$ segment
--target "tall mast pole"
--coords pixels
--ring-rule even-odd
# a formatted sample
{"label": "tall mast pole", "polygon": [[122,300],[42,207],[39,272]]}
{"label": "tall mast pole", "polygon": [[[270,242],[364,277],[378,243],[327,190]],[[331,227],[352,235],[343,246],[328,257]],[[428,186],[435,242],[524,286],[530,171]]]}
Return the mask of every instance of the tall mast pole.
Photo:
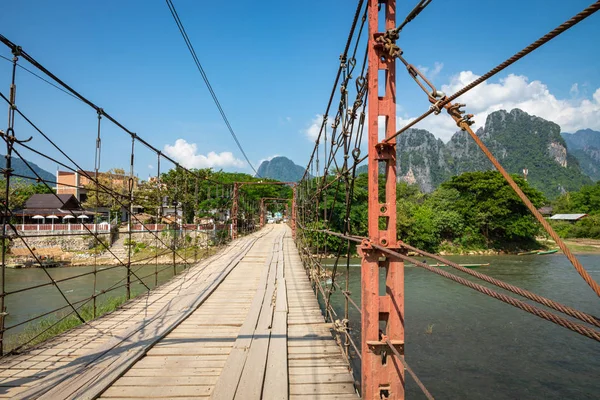
{"label": "tall mast pole", "polygon": [[[404,367],[388,347],[386,339],[403,355],[404,351],[404,265],[402,261],[387,258],[383,253],[372,248],[370,242],[399,252],[396,225],[396,141],[380,142],[379,131],[385,133],[385,139],[396,133],[396,97],[395,78],[396,66],[395,57],[390,57],[384,50],[382,40],[385,32],[378,32],[379,18],[384,18],[386,31],[395,29],[396,0],[369,0],[368,7],[369,30],[368,49],[368,193],[368,221],[369,239],[359,247],[363,258],[361,271],[362,279],[362,399],[404,399]],[[379,285],[380,270],[383,274],[385,292],[380,292]],[[380,164],[384,175],[380,185]],[[385,81],[379,83],[380,75]]]}

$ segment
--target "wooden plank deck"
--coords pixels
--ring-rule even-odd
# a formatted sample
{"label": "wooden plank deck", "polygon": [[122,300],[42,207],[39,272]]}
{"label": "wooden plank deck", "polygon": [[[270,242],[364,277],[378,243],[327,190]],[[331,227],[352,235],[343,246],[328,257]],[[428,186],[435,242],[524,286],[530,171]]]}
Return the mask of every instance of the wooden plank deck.
{"label": "wooden plank deck", "polygon": [[270,225],[256,234],[237,240],[221,253],[201,263],[164,285],[128,303],[124,307],[85,326],[74,329],[24,354],[5,358],[0,363],[0,397],[55,399],[87,398],[118,399],[164,398],[265,399],[356,399],[352,377],[321,313],[287,225]]}

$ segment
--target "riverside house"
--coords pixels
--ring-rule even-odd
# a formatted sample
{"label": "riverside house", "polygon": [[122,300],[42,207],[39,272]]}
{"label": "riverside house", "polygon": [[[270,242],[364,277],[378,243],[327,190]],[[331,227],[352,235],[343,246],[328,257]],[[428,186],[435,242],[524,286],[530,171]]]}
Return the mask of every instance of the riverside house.
{"label": "riverside house", "polygon": [[21,224],[16,224],[17,229],[26,230],[80,230],[84,228],[80,224],[93,224],[93,220],[96,213],[84,209],[74,195],[70,194],[34,194],[27,200],[23,209],[14,211],[13,214]]}

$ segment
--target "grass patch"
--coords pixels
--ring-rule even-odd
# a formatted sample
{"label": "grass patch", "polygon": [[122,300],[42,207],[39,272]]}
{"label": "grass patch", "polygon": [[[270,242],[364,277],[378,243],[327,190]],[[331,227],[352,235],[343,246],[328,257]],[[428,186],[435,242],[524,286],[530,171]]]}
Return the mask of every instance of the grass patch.
{"label": "grass patch", "polygon": [[434,332],[433,331],[434,324],[429,324],[425,330],[425,333],[430,335]]}
{"label": "grass patch", "polygon": [[[6,336],[4,340],[4,351],[8,352],[26,342],[25,349],[36,345],[82,324],[75,314],[69,314],[69,311],[44,318],[30,324],[21,332],[11,335]],[[126,300],[125,296],[109,298],[101,302],[97,302],[96,311],[96,318],[100,316],[113,311],[120,307]],[[94,319],[93,306],[90,302],[78,310],[80,314],[86,322]]]}
{"label": "grass patch", "polygon": [[577,244],[572,242],[566,242],[567,245],[570,250],[574,252],[579,252],[600,253],[600,249],[598,247],[594,246],[581,244]]}

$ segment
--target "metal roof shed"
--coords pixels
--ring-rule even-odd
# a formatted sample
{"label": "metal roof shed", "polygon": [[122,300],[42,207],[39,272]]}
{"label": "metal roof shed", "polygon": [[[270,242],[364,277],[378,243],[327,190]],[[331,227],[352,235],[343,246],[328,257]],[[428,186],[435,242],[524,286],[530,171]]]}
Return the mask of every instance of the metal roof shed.
{"label": "metal roof shed", "polygon": [[548,219],[552,220],[573,221],[577,221],[587,216],[587,214],[555,214]]}

